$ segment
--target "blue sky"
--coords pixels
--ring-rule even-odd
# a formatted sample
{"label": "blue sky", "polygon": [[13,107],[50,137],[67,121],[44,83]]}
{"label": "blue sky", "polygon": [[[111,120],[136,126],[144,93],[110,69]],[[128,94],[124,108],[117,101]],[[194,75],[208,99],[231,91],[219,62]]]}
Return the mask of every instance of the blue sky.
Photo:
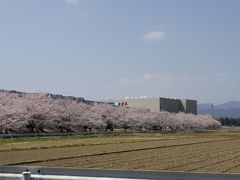
{"label": "blue sky", "polygon": [[185,0],[107,0],[20,0],[0,0],[0,89],[14,89],[29,92],[39,91],[84,97],[90,99],[119,98],[127,96],[148,96],[153,97],[158,96],[180,98],[191,98],[196,99],[200,102],[212,102],[216,104],[232,100],[240,100],[240,34],[240,0],[203,0],[199,1]]}

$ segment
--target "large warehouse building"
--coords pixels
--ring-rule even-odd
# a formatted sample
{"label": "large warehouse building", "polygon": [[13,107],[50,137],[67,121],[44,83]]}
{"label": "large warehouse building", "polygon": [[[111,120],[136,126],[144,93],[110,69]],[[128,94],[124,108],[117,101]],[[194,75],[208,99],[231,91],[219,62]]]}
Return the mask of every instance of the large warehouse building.
{"label": "large warehouse building", "polygon": [[183,112],[188,113],[197,114],[197,102],[196,100],[184,99],[176,99],[159,97],[157,98],[130,98],[118,100],[116,103],[119,106],[123,106],[132,107],[149,109],[150,111],[155,112],[165,111],[177,113],[178,112]]}

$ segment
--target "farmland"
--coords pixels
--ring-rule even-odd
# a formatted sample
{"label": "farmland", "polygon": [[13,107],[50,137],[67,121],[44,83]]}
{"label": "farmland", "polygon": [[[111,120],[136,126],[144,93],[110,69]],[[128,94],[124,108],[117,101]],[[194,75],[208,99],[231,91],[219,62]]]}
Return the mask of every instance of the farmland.
{"label": "farmland", "polygon": [[5,165],[23,165],[53,167],[95,168],[106,169],[155,170],[175,171],[196,172],[238,173],[240,173],[240,131],[236,129],[232,129],[226,130],[222,129],[217,131],[193,132],[182,132],[162,134],[160,133],[142,133],[118,135],[75,136],[67,137],[52,137],[13,139],[0,140],[0,164]]}

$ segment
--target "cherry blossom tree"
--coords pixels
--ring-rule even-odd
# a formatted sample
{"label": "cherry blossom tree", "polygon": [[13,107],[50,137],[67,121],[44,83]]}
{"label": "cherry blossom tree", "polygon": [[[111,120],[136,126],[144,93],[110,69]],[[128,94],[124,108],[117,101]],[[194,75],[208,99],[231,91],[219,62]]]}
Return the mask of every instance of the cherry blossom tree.
{"label": "cherry blossom tree", "polygon": [[135,130],[139,131],[164,130],[168,129],[177,130],[215,129],[220,128],[221,124],[214,119],[208,116],[179,113],[171,113],[163,111],[159,112],[151,112],[145,109],[137,108],[117,107],[107,104],[97,104],[97,103],[89,105],[75,101],[75,100],[65,98],[54,98],[44,93],[20,93],[9,91],[4,91],[0,90],[0,133],[18,133],[41,132],[74,132],[85,131],[94,129],[99,130],[108,130],[113,131],[114,129]]}

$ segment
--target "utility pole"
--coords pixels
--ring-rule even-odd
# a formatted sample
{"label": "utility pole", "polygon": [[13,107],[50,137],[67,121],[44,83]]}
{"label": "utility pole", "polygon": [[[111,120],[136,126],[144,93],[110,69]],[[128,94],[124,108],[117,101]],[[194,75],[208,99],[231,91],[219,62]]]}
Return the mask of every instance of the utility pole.
{"label": "utility pole", "polygon": [[213,102],[211,105],[212,117],[213,119],[214,117],[214,107]]}

